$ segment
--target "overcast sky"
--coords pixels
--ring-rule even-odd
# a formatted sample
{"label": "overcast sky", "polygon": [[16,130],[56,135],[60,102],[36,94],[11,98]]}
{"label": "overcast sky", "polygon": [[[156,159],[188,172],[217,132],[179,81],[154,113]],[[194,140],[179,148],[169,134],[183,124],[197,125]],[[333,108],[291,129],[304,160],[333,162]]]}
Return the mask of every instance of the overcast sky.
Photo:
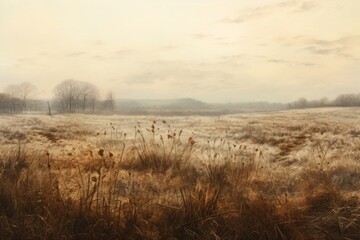
{"label": "overcast sky", "polygon": [[38,87],[40,95],[45,98],[51,97],[53,88],[62,80],[71,79],[90,82],[99,86],[103,93],[112,90],[116,98],[169,98],[190,97],[209,102],[248,101],[292,101],[302,97],[313,99],[326,96],[331,98],[341,93],[360,92],[360,0],[173,0],[0,0],[0,92],[8,85],[29,81]]}

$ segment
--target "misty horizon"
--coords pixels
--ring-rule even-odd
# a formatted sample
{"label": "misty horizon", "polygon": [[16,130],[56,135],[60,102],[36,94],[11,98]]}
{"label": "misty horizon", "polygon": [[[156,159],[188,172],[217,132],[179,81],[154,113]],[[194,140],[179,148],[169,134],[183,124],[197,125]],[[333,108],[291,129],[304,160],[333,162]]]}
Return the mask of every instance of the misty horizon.
{"label": "misty horizon", "polygon": [[[285,104],[287,103],[296,101],[303,98],[309,100],[318,100],[324,98],[331,100],[341,95],[355,94],[359,93],[355,90],[347,92],[340,92],[336,94],[329,96],[318,95],[313,98],[308,99],[304,96],[300,96],[297,98],[291,98],[291,100],[276,101],[272,101],[261,97],[256,99],[251,98],[249,99],[235,99],[229,100],[213,98],[207,99],[203,99],[196,96],[185,96],[187,95],[182,96],[180,95],[176,97],[171,97],[151,96],[145,97],[141,96],[137,97],[133,97],[129,96],[130,97],[118,96],[115,94],[117,90],[108,90],[107,92],[103,89],[99,89],[100,93],[100,98],[105,98],[106,94],[111,93],[114,95],[114,99],[121,100],[139,100],[143,101],[150,100],[161,100],[165,101],[168,100],[191,99],[197,100],[206,103],[217,104],[240,103],[264,102]],[[25,82],[20,82],[18,85],[14,84],[5,85],[1,86],[0,92],[6,92],[8,87],[17,86],[24,83],[29,83],[35,87],[34,92],[36,96],[35,99],[40,100],[53,100],[55,96],[54,93],[57,85],[66,80],[63,80],[55,85],[54,89],[45,90],[41,88],[29,81]],[[73,79],[66,79],[69,80],[73,80],[78,81]]]}
{"label": "misty horizon", "polygon": [[[353,95],[359,93],[356,91],[343,93],[339,93],[339,94],[332,98],[325,96],[317,96],[317,98],[309,99],[302,97],[300,97],[291,101],[270,101],[266,99],[261,99],[261,98],[251,101],[244,100],[240,101],[235,100],[233,101],[228,101],[222,100],[216,101],[213,99],[206,100],[195,97],[197,96],[191,97],[186,97],[182,96],[176,97],[163,98],[155,96],[153,97],[137,97],[139,98],[131,97],[127,97],[129,98],[114,95],[114,92],[110,90],[109,92],[102,91],[98,89],[98,86],[92,85],[99,90],[99,95],[98,94],[97,98],[102,99],[106,99],[106,95],[111,93],[114,100],[123,101],[143,101],[141,102],[150,101],[165,101],[188,100],[194,100],[205,103],[212,104],[225,104],[248,103],[260,103],[262,102],[278,104],[286,104],[297,101],[301,99],[306,99],[304,100],[311,101],[325,99],[329,101],[334,100],[338,97],[342,95]],[[33,88],[31,91],[31,99],[35,100],[46,101],[51,101],[56,100],[56,96],[55,91],[57,86],[61,83],[67,81],[66,79],[56,85],[55,88],[50,91],[46,91],[48,96],[38,95],[41,94],[38,86],[34,85],[30,82],[22,82],[18,85],[12,84],[5,86],[2,91],[0,89],[0,93],[2,92],[7,93],[11,87],[18,88],[22,84],[30,84]],[[80,82],[92,84],[88,82],[78,81],[76,82]],[[76,80],[72,79],[67,79],[72,80],[76,81]]]}

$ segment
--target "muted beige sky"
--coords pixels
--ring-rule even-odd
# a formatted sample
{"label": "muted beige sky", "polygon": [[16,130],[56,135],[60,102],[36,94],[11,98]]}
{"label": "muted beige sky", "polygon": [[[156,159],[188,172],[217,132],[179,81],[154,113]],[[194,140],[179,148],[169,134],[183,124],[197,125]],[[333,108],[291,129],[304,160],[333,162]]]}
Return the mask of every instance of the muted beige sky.
{"label": "muted beige sky", "polygon": [[209,102],[248,101],[291,101],[303,96],[310,99],[326,96],[333,97],[341,93],[360,92],[360,0],[354,0],[157,0],[31,0],[0,0],[0,92],[8,85],[28,81],[36,85],[42,97],[51,97],[53,88],[64,79],[73,79],[90,82],[99,86],[103,93],[112,90],[117,98],[169,98],[190,97]]}

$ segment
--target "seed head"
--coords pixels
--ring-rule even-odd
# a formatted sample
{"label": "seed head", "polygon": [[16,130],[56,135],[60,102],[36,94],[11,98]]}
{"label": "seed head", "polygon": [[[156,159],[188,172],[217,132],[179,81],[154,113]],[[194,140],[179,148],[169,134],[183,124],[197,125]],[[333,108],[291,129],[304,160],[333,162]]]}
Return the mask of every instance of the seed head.
{"label": "seed head", "polygon": [[101,149],[98,151],[98,155],[102,157],[104,156],[104,151],[105,150]]}

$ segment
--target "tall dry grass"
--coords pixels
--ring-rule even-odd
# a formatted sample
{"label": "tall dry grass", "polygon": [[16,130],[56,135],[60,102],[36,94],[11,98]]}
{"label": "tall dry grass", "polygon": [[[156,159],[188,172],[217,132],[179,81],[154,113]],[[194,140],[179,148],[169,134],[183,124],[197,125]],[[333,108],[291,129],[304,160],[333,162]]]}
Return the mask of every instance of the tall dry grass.
{"label": "tall dry grass", "polygon": [[[227,139],[209,142],[204,153],[208,158],[198,160],[194,153],[197,144],[193,135],[183,136],[183,131],[173,130],[166,122],[160,123],[155,122],[147,129],[136,125],[133,140],[127,139],[124,133],[111,126],[112,130],[98,135],[96,140],[97,148],[92,150],[86,159],[80,154],[74,154],[68,163],[48,149],[42,152],[33,151],[21,144],[11,151],[0,156],[0,239],[359,239],[360,225],[360,200],[355,196],[348,196],[343,190],[343,184],[334,178],[334,173],[341,170],[327,163],[330,143],[319,143],[314,146],[314,157],[320,164],[310,165],[299,171],[297,180],[291,183],[285,180],[288,173],[280,169],[266,167],[263,150],[233,143]],[[349,154],[357,157],[356,144]]]}

